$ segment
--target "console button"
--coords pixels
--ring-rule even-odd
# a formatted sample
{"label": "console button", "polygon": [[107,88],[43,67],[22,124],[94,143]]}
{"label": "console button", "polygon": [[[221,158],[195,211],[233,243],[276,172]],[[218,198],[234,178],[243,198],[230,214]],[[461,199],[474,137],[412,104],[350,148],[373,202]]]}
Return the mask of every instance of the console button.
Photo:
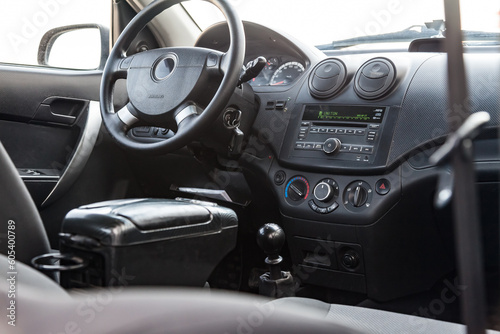
{"label": "console button", "polygon": [[336,133],[337,132],[339,134],[344,134],[345,133],[345,129],[337,129]]}
{"label": "console button", "polygon": [[282,170],[280,170],[276,172],[274,176],[274,182],[276,185],[280,185],[284,183],[286,179],[286,173]]}
{"label": "console button", "polygon": [[308,129],[309,128],[301,127],[299,133],[306,133]]}
{"label": "console button", "polygon": [[304,143],[304,149],[309,150],[313,150],[314,148],[314,144],[312,143]]}
{"label": "console button", "polygon": [[375,139],[375,137],[367,137],[367,141],[369,142],[373,142]]}
{"label": "console button", "polygon": [[305,133],[301,133],[298,135],[298,139],[305,139],[306,138],[306,134]]}
{"label": "console button", "polygon": [[370,124],[369,127],[371,129],[379,129],[380,127],[380,125],[378,124]]}
{"label": "console button", "polygon": [[319,128],[315,127],[312,127],[310,130],[311,133],[318,133],[319,132]]}
{"label": "console button", "polygon": [[351,150],[349,151],[356,153],[362,152],[361,151],[361,146],[353,145],[352,147],[351,145]]}
{"label": "console button", "polygon": [[321,133],[327,133],[328,129],[326,128],[320,128],[319,131]]}
{"label": "console button", "polygon": [[375,131],[369,131],[368,134],[370,136],[375,136],[377,132]]}
{"label": "console button", "polygon": [[391,185],[389,181],[386,179],[381,179],[376,182],[375,189],[378,194],[383,195],[387,194],[390,190],[391,189]]}
{"label": "console button", "polygon": [[364,153],[368,153],[369,154],[373,153],[373,146],[365,146],[362,148],[362,152]]}
{"label": "console button", "polygon": [[351,146],[349,145],[344,144],[342,145],[341,146],[340,152],[349,152],[351,148]]}
{"label": "console button", "polygon": [[364,135],[365,134],[365,130],[356,130],[356,135]]}
{"label": "console button", "polygon": [[331,206],[327,207],[327,211],[328,213],[333,212],[337,207],[338,209],[339,204],[336,202],[334,202]]}
{"label": "console button", "polygon": [[328,129],[328,133],[335,133],[336,131],[336,129],[330,129],[332,128]]}
{"label": "console button", "polygon": [[313,211],[315,211],[319,208],[318,207],[314,202],[315,201],[311,200],[308,203],[308,204]]}
{"label": "console button", "polygon": [[311,124],[308,122],[301,122],[301,126],[305,126],[307,127]]}
{"label": "console button", "polygon": [[318,207],[316,211],[317,213],[324,214],[328,213],[327,208],[324,208]]}
{"label": "console button", "polygon": [[355,134],[355,130],[351,129],[347,129],[346,132],[346,134]]}
{"label": "console button", "polygon": [[323,144],[321,143],[315,143],[314,146],[314,150],[323,150]]}
{"label": "console button", "polygon": [[304,147],[304,143],[302,142],[296,142],[295,145],[295,149],[303,149]]}

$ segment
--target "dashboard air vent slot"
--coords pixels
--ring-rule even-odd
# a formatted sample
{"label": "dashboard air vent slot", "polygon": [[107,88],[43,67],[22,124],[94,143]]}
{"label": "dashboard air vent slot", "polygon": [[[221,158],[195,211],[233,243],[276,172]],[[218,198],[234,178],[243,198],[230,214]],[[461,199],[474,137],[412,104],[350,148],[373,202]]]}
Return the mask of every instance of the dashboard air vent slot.
{"label": "dashboard air vent slot", "polygon": [[362,99],[376,99],[384,95],[393,87],[396,76],[396,70],[392,62],[384,58],[375,58],[368,61],[362,65],[356,74],[354,86],[356,92]]}
{"label": "dashboard air vent slot", "polygon": [[314,68],[309,77],[309,87],[311,95],[317,98],[322,99],[330,98],[341,90],[345,83],[347,75],[347,71],[343,62],[337,59],[331,59],[331,58],[323,61]]}

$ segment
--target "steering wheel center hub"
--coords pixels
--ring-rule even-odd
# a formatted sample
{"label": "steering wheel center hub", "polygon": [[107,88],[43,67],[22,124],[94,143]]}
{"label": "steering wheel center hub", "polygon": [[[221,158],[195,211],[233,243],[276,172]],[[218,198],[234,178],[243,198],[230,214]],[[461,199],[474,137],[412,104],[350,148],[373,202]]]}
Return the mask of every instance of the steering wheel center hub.
{"label": "steering wheel center hub", "polygon": [[174,71],[177,65],[177,58],[174,54],[170,54],[162,58],[160,58],[156,63],[153,68],[153,78],[159,81],[167,79]]}

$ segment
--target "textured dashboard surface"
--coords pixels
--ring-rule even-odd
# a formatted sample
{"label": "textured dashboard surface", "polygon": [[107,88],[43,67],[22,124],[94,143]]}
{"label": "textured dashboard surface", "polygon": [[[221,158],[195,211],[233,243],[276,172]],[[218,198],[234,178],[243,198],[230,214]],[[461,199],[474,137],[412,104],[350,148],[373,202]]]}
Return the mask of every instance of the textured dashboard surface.
{"label": "textured dashboard surface", "polygon": [[[448,99],[446,55],[439,55],[426,61],[416,73],[410,85],[404,100],[402,106],[394,132],[391,148],[388,159],[388,166],[412,150],[424,144],[442,137],[448,133],[447,112],[449,108]],[[500,98],[498,94],[500,90],[500,54],[470,54],[465,56],[469,95],[468,106],[472,112],[481,111],[488,111],[492,117],[489,126],[500,126]],[[453,106],[453,108],[463,109],[463,106]]]}

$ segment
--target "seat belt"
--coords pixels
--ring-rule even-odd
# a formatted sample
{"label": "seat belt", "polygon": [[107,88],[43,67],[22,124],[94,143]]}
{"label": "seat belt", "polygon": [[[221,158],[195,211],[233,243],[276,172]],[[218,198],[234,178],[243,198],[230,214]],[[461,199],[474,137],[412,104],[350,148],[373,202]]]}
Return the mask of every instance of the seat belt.
{"label": "seat belt", "polygon": [[478,199],[476,193],[472,138],[476,137],[491,117],[488,112],[477,112],[471,115],[469,108],[464,63],[459,0],[444,0],[446,32],[445,44],[448,60],[447,64],[448,76],[448,99],[449,103],[448,122],[450,133],[446,141],[431,157],[431,162],[439,166],[450,164],[453,177],[440,176],[436,198],[436,206],[441,207],[452,199],[456,257],[459,281],[465,288],[460,298],[462,319],[467,328],[467,332],[471,334],[484,334],[486,325],[484,278],[482,254],[481,229],[478,211]]}

